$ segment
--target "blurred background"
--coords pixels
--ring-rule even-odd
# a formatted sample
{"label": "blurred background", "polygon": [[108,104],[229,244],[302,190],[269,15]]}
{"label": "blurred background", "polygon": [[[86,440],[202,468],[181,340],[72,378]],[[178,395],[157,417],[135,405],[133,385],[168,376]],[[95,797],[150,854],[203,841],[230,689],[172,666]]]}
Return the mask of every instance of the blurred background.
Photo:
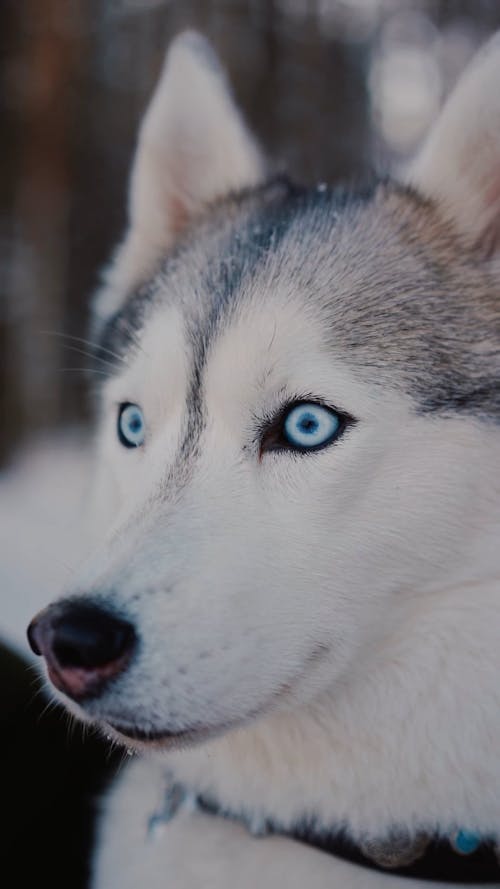
{"label": "blurred background", "polygon": [[229,72],[238,101],[272,159],[304,183],[362,179],[373,167],[383,170],[404,162],[418,147],[452,85],[477,47],[500,25],[499,0],[0,0],[0,491],[0,644],[0,719],[3,809],[10,816],[1,836],[4,870],[15,867],[17,885],[86,886],[95,809],[101,786],[120,764],[97,738],[68,733],[66,719],[49,707],[28,664],[23,630],[32,613],[55,596],[73,562],[81,490],[86,486],[85,458],[58,436],[19,465],[16,459],[25,447],[63,428],[77,429],[71,442],[78,441],[89,420],[84,345],[65,337],[87,337],[87,306],[100,269],[125,226],[127,179],[138,123],[159,72],[167,43],[185,27],[197,28],[210,38]]}

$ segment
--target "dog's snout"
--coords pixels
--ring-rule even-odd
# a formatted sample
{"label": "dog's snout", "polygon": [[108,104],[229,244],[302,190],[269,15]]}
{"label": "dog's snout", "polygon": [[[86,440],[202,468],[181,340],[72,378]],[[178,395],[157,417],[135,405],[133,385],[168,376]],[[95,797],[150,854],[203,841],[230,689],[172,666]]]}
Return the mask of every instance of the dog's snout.
{"label": "dog's snout", "polygon": [[50,678],[56,687],[74,699],[79,700],[100,694],[107,683],[125,669],[136,645],[136,634],[132,624],[94,604],[78,602],[52,605],[33,620],[28,629],[28,640],[34,653],[45,657]]}

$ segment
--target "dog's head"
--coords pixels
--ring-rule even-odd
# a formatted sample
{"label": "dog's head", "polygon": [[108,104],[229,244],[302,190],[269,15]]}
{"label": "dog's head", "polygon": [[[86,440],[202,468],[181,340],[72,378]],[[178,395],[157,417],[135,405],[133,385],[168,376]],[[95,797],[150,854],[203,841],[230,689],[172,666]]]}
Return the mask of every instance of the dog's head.
{"label": "dog's head", "polygon": [[141,128],[130,189],[130,229],[109,270],[96,302],[94,327],[104,372],[97,443],[100,518],[109,522],[104,541],[66,596],[37,617],[29,629],[33,648],[46,657],[50,679],[74,711],[131,742],[164,744],[207,737],[280,708],[297,708],[354,674],[362,681],[385,639],[397,631],[419,598],[468,579],[488,546],[489,486],[495,451],[494,424],[500,417],[498,285],[492,270],[500,208],[500,46],[494,42],[464,76],[403,183],[384,179],[358,191],[298,187],[270,171],[233,103],[220,67],[201,37],[184,34],[172,44],[162,76]]}

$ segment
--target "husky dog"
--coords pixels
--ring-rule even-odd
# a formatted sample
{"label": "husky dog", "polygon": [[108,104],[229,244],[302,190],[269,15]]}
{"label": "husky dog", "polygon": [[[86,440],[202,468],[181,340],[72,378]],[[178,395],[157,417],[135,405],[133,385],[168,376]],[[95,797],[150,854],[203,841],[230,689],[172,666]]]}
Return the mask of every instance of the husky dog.
{"label": "husky dog", "polygon": [[399,179],[384,178],[363,189],[302,188],[271,172],[235,106],[218,61],[202,38],[189,32],[175,40],[142,125],[131,180],[129,230],[109,269],[95,303],[94,332],[109,371],[100,399],[95,524],[101,542],[63,597],[36,617],[28,630],[32,648],[45,658],[49,679],[70,711],[143,756],[128,767],[105,803],[94,867],[94,889],[276,889],[352,889],[438,882],[500,883],[500,387],[500,272],[496,257],[500,241],[500,37],[491,40],[463,76],[415,160]]}

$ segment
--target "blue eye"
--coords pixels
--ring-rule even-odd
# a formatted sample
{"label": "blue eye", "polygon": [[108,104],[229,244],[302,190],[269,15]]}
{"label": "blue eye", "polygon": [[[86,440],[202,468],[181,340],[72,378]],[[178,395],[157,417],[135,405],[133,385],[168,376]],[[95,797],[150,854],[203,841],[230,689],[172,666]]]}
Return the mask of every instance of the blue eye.
{"label": "blue eye", "polygon": [[331,443],[339,434],[342,430],[342,417],[333,410],[320,404],[312,402],[305,402],[294,405],[285,415],[283,421],[283,432],[285,441],[288,445],[300,450],[307,450],[318,449]]}
{"label": "blue eye", "polygon": [[145,423],[143,414],[141,409],[138,405],[130,403],[125,403],[120,406],[118,418],[117,428],[119,440],[125,447],[132,448],[141,446],[144,442],[145,436]]}

